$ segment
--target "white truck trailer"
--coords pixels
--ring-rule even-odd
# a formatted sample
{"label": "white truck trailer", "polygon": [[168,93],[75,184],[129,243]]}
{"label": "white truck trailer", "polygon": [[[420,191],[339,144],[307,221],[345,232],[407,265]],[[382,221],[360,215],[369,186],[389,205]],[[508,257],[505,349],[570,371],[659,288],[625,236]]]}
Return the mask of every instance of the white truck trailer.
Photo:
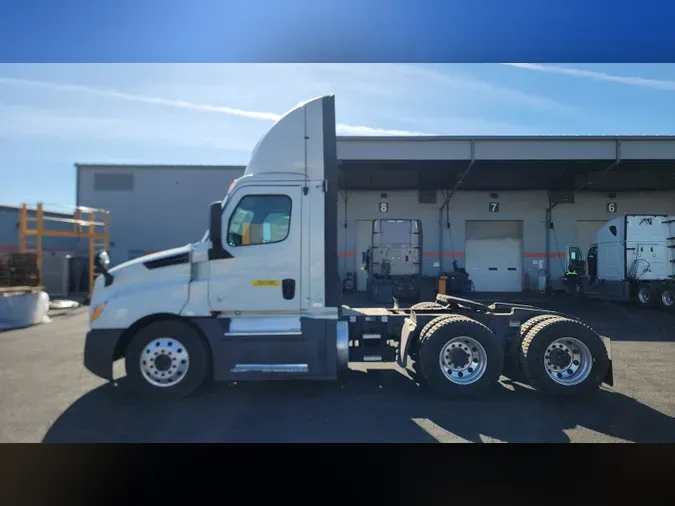
{"label": "white truck trailer", "polygon": [[624,215],[608,221],[597,232],[586,256],[576,245],[568,247],[567,255],[571,265],[580,273],[581,282],[578,290],[585,295],[612,301],[634,302],[641,306],[648,307],[660,306],[663,310],[672,311],[675,305],[675,216],[657,215]]}
{"label": "white truck trailer", "polygon": [[610,343],[576,318],[530,306],[495,303],[489,306],[465,299],[441,295],[436,300],[401,310],[394,301],[391,308],[352,308],[342,306],[337,253],[338,166],[336,148],[334,96],[324,96],[300,105],[281,118],[256,145],[244,175],[232,183],[223,201],[211,204],[209,229],[199,242],[138,258],[110,269],[105,251],[97,256],[98,277],[93,290],[83,364],[97,376],[113,381],[112,362],[124,358],[126,367],[126,385],[134,392],[164,399],[188,396],[207,381],[294,379],[333,380],[351,362],[391,361],[405,367],[412,361],[414,376],[444,396],[476,395],[494,385],[502,374],[520,375],[535,388],[547,394],[574,396],[595,391],[603,382],[613,385]]}

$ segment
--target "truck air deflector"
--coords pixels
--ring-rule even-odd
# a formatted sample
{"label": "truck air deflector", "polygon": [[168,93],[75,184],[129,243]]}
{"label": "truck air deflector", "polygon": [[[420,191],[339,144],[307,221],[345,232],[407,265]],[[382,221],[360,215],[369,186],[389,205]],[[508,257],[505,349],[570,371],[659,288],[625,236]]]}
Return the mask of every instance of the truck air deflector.
{"label": "truck air deflector", "polygon": [[190,259],[190,254],[186,252],[154,260],[144,262],[144,266],[149,269],[155,269],[177,265],[189,263]]}

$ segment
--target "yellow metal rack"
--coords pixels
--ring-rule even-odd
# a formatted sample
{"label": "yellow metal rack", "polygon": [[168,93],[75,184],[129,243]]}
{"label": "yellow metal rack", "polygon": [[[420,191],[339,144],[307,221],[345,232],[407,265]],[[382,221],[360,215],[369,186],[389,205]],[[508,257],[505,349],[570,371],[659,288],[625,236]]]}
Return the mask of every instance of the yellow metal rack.
{"label": "yellow metal rack", "polygon": [[[74,208],[73,217],[55,216],[50,213],[46,214],[42,202],[38,202],[36,206],[32,208],[24,204],[20,207],[19,230],[19,245],[21,254],[33,252],[36,254],[39,279],[38,284],[42,284],[43,237],[65,237],[88,240],[89,258],[89,296],[91,293],[96,275],[94,271],[94,260],[97,250],[103,249],[108,252],[110,247],[109,234],[109,211],[105,210],[78,206]],[[49,227],[54,223],[68,223],[73,225],[72,230],[57,230]],[[34,228],[28,225],[34,223]]]}

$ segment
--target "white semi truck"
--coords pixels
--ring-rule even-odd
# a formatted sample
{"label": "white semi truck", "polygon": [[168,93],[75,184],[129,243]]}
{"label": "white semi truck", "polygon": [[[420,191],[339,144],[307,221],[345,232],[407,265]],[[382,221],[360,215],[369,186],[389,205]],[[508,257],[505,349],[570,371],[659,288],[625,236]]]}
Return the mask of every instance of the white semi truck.
{"label": "white semi truck", "polygon": [[672,312],[675,308],[675,216],[657,215],[624,215],[608,221],[597,232],[586,256],[577,245],[568,247],[567,255],[570,263],[580,275],[579,292],[591,297],[612,301],[634,302],[641,306],[648,307],[660,306],[664,310]]}
{"label": "white semi truck", "polygon": [[412,363],[413,376],[433,387],[442,396],[477,395],[496,383],[503,373],[524,380],[545,394],[572,396],[594,392],[602,383],[613,384],[610,342],[574,317],[532,307],[497,302],[489,306],[465,299],[441,295],[436,300],[400,310],[394,300],[391,308],[353,308],[342,306],[337,253],[337,163],[334,96],[323,96],[300,105],[281,118],[257,144],[243,176],[232,183],[223,201],[211,204],[209,229],[199,242],[138,258],[110,269],[105,251],[95,257],[99,275],[93,288],[83,364],[96,375],[113,381],[113,362],[125,359],[127,386],[134,392],[164,399],[188,396],[208,381],[295,379],[332,380],[352,362],[390,361],[405,367]]}

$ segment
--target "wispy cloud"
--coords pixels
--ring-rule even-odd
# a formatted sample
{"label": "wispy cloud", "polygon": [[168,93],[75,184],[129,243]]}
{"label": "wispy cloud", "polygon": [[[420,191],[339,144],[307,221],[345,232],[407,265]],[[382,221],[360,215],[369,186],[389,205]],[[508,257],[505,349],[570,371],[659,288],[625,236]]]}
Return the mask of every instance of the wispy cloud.
{"label": "wispy cloud", "polygon": [[675,81],[653,79],[631,76],[621,76],[586,70],[547,65],[524,63],[503,63],[502,65],[523,69],[569,76],[587,78],[597,80],[614,82],[633,86],[637,86],[665,90],[675,90]]}
{"label": "wispy cloud", "polygon": [[155,144],[186,148],[211,148],[232,151],[251,151],[251,141],[245,133],[236,128],[215,128],[211,123],[200,129],[191,123],[167,121],[167,116],[143,116],[134,118],[111,116],[103,114],[85,115],[67,109],[38,107],[17,105],[7,105],[0,103],[0,140],[41,138],[48,138],[63,141],[95,141],[104,140],[113,147],[116,142],[140,142],[150,145]]}
{"label": "wispy cloud", "polygon": [[[0,77],[0,84],[28,87],[44,88],[57,91],[85,93],[104,97],[181,109],[225,114],[229,116],[252,119],[275,121],[280,118],[281,114],[266,112],[239,109],[225,106],[197,103],[189,101],[169,99],[160,97],[122,92],[110,89],[104,89],[80,85],[31,80],[14,78]],[[404,130],[386,129],[358,125],[337,124],[338,133],[349,135],[398,135],[402,136],[409,135],[429,135],[424,133]]]}
{"label": "wispy cloud", "polygon": [[576,108],[566,104],[558,102],[547,97],[507,87],[457,71],[455,64],[441,64],[437,65],[381,63],[377,64],[318,64],[312,67],[318,75],[332,76],[334,81],[342,83],[352,83],[361,90],[367,90],[369,94],[376,97],[386,94],[388,99],[402,99],[409,101],[421,96],[433,96],[436,101],[452,100],[454,108],[458,105],[455,101],[471,103],[491,101],[504,102],[533,109],[566,113],[577,112]]}

